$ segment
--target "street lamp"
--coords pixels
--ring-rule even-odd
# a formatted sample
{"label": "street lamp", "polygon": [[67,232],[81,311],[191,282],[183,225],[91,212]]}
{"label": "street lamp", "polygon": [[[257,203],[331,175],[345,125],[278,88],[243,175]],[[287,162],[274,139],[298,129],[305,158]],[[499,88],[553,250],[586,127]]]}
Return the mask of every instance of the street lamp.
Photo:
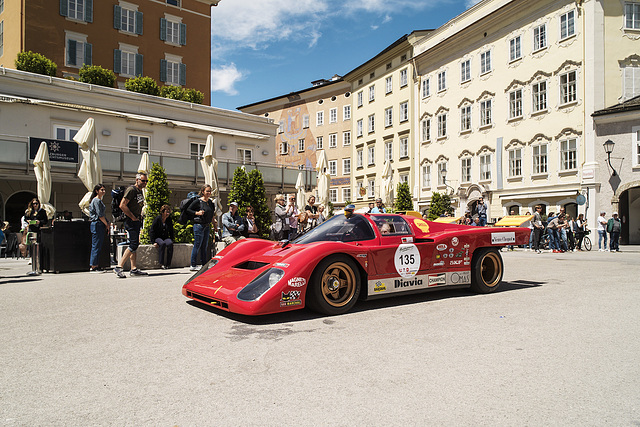
{"label": "street lamp", "polygon": [[617,174],[616,170],[614,168],[611,163],[611,154],[613,151],[615,144],[612,140],[608,139],[608,140],[604,142],[603,146],[605,151],[607,155],[607,162],[609,166],[612,170],[612,176],[616,176]]}
{"label": "street lamp", "polygon": [[440,173],[442,180],[443,183],[446,187],[451,189],[451,195],[453,195],[455,191],[454,188],[447,184],[446,179],[447,169],[446,171],[446,166],[447,165],[443,164],[441,170],[440,168]]}

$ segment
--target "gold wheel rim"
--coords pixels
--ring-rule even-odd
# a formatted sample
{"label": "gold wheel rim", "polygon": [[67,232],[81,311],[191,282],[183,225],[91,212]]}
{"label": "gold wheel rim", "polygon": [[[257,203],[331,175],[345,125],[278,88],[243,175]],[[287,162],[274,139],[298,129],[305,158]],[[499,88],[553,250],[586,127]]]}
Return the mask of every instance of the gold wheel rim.
{"label": "gold wheel rim", "polygon": [[330,305],[334,307],[342,307],[350,302],[355,292],[356,286],[356,279],[355,274],[351,267],[347,264],[342,262],[337,262],[332,264],[323,272],[321,285],[322,289],[322,295],[325,301]]}
{"label": "gold wheel rim", "polygon": [[483,257],[481,264],[481,274],[484,284],[489,287],[494,287],[498,285],[500,281],[501,275],[501,261],[499,257],[496,253],[490,252]]}

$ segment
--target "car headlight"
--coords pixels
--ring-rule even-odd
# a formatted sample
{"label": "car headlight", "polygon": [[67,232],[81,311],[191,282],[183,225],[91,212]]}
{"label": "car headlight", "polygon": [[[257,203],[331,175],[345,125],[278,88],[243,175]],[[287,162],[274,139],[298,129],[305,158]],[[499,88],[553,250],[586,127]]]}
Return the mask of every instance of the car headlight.
{"label": "car headlight", "polygon": [[205,272],[214,266],[219,262],[219,259],[215,258],[213,258],[207,263],[202,266],[202,268],[193,275],[184,283],[185,285],[189,283],[197,277]]}
{"label": "car headlight", "polygon": [[284,275],[284,271],[276,268],[270,268],[259,275],[247,285],[237,294],[237,299],[245,301],[254,301],[258,299],[267,291],[277,283]]}

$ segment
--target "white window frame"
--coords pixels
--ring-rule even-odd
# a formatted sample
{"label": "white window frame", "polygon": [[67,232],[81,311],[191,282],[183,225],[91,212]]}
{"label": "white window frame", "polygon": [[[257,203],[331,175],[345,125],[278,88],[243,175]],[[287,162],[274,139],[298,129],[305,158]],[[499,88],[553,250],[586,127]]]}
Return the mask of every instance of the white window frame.
{"label": "white window frame", "polygon": [[402,88],[408,85],[408,71],[406,67],[405,69],[401,70],[400,73],[400,88]]}
{"label": "white window frame", "polygon": [[[76,135],[80,128],[80,126],[67,125],[61,124],[53,124],[53,133],[54,139],[62,140],[67,141],[73,141],[73,137]],[[61,130],[64,134],[62,135],[58,134]]]}
{"label": "white window frame", "polygon": [[514,37],[509,40],[509,54],[510,62],[516,61],[522,58],[522,49],[521,36],[519,35]]}
{"label": "white window frame", "polygon": [[329,201],[332,203],[337,203],[337,189],[335,188],[330,188],[329,191]]}
{"label": "white window frame", "polygon": [[622,73],[623,77],[623,99],[627,100],[636,96],[640,95],[640,67],[630,64],[623,67]]}
{"label": "white window frame", "polygon": [[389,107],[385,109],[384,114],[384,123],[385,127],[389,127],[393,125],[393,107]]}
{"label": "white window frame", "polygon": [[368,133],[372,133],[375,132],[375,114],[372,114],[368,116]]}
{"label": "white window frame", "polygon": [[472,181],[472,157],[464,157],[459,160],[461,160],[460,164],[461,168],[461,183],[471,183]]}
{"label": "white window frame", "polygon": [[624,14],[623,18],[624,22],[624,30],[640,30],[640,2],[625,2],[624,7]]}
{"label": "white window frame", "polygon": [[126,45],[120,43],[119,47],[120,53],[121,51],[120,75],[124,77],[136,77],[136,57],[138,53],[138,48],[134,46]]}
{"label": "white window frame", "polygon": [[446,90],[447,89],[446,74],[446,70],[443,70],[437,74],[438,82],[438,92],[442,92]]}
{"label": "white window frame", "polygon": [[407,136],[403,136],[399,138],[399,157],[401,160],[404,159],[409,158],[409,145],[408,138]]}
{"label": "white window frame", "polygon": [[328,169],[329,175],[333,176],[337,176],[337,168],[338,170],[337,164],[337,160],[329,160],[328,163]]}
{"label": "white window frame", "polygon": [[421,94],[423,99],[429,97],[430,95],[430,78],[423,78],[421,85],[422,83]]}
{"label": "white window frame", "polygon": [[363,135],[363,119],[358,119],[356,125],[356,136],[358,137],[362,137]]}
{"label": "white window frame", "polygon": [[347,105],[343,106],[343,121],[346,121],[351,119],[351,105]]}
{"label": "white window frame", "polygon": [[375,145],[370,143],[367,147],[367,166],[371,166],[375,165]]}
{"label": "white window frame", "polygon": [[180,27],[182,23],[181,18],[168,15],[165,14],[166,26],[166,36],[164,42],[170,44],[180,46]]}
{"label": "white window frame", "polygon": [[310,118],[308,114],[304,114],[302,119],[303,123],[303,128],[309,128],[310,124]]}
{"label": "white window frame", "polygon": [[[137,154],[141,154],[145,152],[149,153],[151,142],[151,136],[137,133],[127,133],[127,139],[128,143],[127,145],[129,153]],[[146,150],[142,142],[143,140],[146,140]],[[134,139],[136,143],[132,144],[133,140]]]}
{"label": "white window frame", "polygon": [[364,166],[363,155],[363,149],[361,148],[356,151],[356,166],[357,168],[361,168]]}
{"label": "white window frame", "polygon": [[342,191],[343,202],[351,201],[351,188],[349,187],[344,187],[343,186]]}
{"label": "white window frame", "polygon": [[633,167],[640,167],[640,126],[632,127],[632,161]]}
{"label": "white window frame", "polygon": [[465,105],[460,108],[460,116],[461,122],[460,124],[461,132],[467,132],[472,130],[472,105]]}
{"label": "white window frame", "polygon": [[423,189],[427,189],[431,188],[431,164],[423,164],[422,169],[422,187]]}
{"label": "white window frame", "polygon": [[523,117],[523,92],[522,88],[518,88],[513,90],[509,92],[509,120],[519,119]]}
{"label": "white window frame", "polygon": [[[572,171],[576,171],[578,166],[578,139],[576,137],[563,139],[559,141],[560,161],[560,171],[565,172]],[[571,147],[571,143],[573,143],[573,147]]]}
{"label": "white window frame", "polygon": [[509,153],[508,157],[509,165],[509,178],[515,178],[522,177],[522,161],[523,147],[516,147],[508,151]]}
{"label": "white window frame", "polygon": [[533,27],[533,51],[536,52],[547,48],[548,44],[546,27],[546,23]]}
{"label": "white window frame", "polygon": [[408,101],[405,101],[400,103],[399,114],[399,121],[400,123],[405,122],[409,120],[409,116]]}
{"label": "white window frame", "polygon": [[491,153],[484,153],[479,156],[480,166],[480,174],[479,181],[484,182],[491,181],[492,179],[491,166],[492,168],[492,157]]}
{"label": "white window frame", "polygon": [[369,89],[369,102],[373,102],[375,99],[375,85],[370,85],[368,91]]}
{"label": "white window frame", "polygon": [[356,96],[357,100],[357,107],[362,107],[363,105],[363,91],[359,91]]}
{"label": "white window frame", "polygon": [[197,160],[202,158],[206,145],[204,142],[191,141],[189,142],[190,150],[190,158],[193,159]]}
{"label": "white window frame", "polygon": [[298,138],[298,152],[304,152],[306,147],[305,140],[304,138],[300,138],[299,140]]}
{"label": "white window frame", "polygon": [[421,142],[425,143],[426,142],[430,142],[431,140],[431,120],[430,118],[426,118],[421,121]]}
{"label": "white window frame", "polygon": [[392,92],[393,90],[393,85],[392,76],[388,76],[385,80],[385,94],[388,94]]}
{"label": "white window frame", "polygon": [[400,174],[398,175],[399,181],[399,183],[404,183],[409,184],[409,174],[403,173],[405,174]]}
{"label": "white window frame", "polygon": [[320,126],[324,125],[324,111],[318,111],[316,114],[316,126]]}
{"label": "white window frame", "polygon": [[344,158],[343,157],[342,162],[343,175],[350,175],[351,171],[351,158]]}
{"label": "white window frame", "polygon": [[334,123],[337,123],[337,108],[331,108],[329,111],[329,122],[330,124]]}
{"label": "white window frame", "polygon": [[480,102],[480,128],[483,128],[487,127],[492,126],[493,122],[492,121],[492,99],[487,99]]}
{"label": "white window frame", "polygon": [[281,142],[280,147],[280,155],[287,155],[288,153],[288,143],[286,142]]}
{"label": "white window frame", "polygon": [[549,143],[539,143],[532,146],[532,166],[533,175],[543,175],[548,173],[548,156],[549,152],[548,147]]}
{"label": "white window frame", "polygon": [[[68,5],[68,13],[67,17],[72,20],[83,21],[85,20],[86,8],[86,0],[66,0]],[[73,5],[76,7],[72,8],[72,6]]]}
{"label": "white window frame", "polygon": [[483,75],[491,72],[492,70],[492,64],[491,51],[490,49],[480,53],[480,75]]}
{"label": "white window frame", "polygon": [[440,113],[442,114],[438,114],[437,118],[438,122],[438,139],[445,138],[447,137],[447,113]]}
{"label": "white window frame", "polygon": [[343,140],[342,145],[345,146],[350,146],[351,144],[351,131],[344,131],[343,134]]}
{"label": "white window frame", "polygon": [[[85,47],[87,43],[88,36],[85,34],[77,33],[69,31],[65,31],[65,57],[64,59],[66,67],[78,68],[82,68],[85,62]],[[72,64],[68,62],[69,54],[68,55],[69,43],[70,39],[76,42],[76,63]]]}
{"label": "white window frame", "polygon": [[448,162],[444,161],[442,161],[437,163],[437,177],[438,187],[442,187],[445,186],[445,182],[443,180],[442,170],[445,169],[448,171]]}
{"label": "white window frame", "polygon": [[570,10],[560,16],[559,22],[560,26],[560,41],[565,40],[572,37],[576,34],[575,21],[575,17],[576,15],[575,10]]}
{"label": "white window frame", "polygon": [[471,60],[469,59],[465,59],[467,60],[462,61],[460,65],[460,79],[461,83],[465,83],[470,81],[471,79]]}
{"label": "white window frame", "polygon": [[392,161],[393,159],[393,141],[385,141],[384,146],[384,161]]}
{"label": "white window frame", "polygon": [[329,148],[337,148],[337,133],[333,133],[329,135]]}
{"label": "white window frame", "polygon": [[[0,57],[3,56],[4,52],[4,20],[1,20],[0,23]],[[2,7],[4,7],[4,3],[2,3]],[[4,1],[2,0],[0,0],[0,1]],[[0,13],[2,13],[1,10]]]}
{"label": "white window frame", "polygon": [[[577,70],[572,70],[558,76],[560,93],[560,105],[567,105],[572,104],[578,101],[578,96],[577,92],[578,88],[578,79]],[[573,76],[573,80],[571,80],[570,76]]]}
{"label": "white window frame", "polygon": [[317,136],[316,139],[316,149],[323,149],[324,147],[323,140],[323,136]]}
{"label": "white window frame", "polygon": [[532,112],[537,113],[548,110],[548,98],[547,94],[548,86],[547,80],[543,80],[532,84]]}
{"label": "white window frame", "polygon": [[375,179],[369,179],[367,183],[368,187],[368,197],[371,198],[375,197]]}

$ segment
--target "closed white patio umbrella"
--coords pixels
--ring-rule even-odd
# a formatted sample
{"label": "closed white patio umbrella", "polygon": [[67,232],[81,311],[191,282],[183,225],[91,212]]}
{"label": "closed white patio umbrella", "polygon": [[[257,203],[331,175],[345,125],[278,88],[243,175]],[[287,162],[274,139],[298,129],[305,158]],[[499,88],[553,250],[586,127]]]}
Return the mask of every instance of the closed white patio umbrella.
{"label": "closed white patio umbrella", "polygon": [[324,205],[325,211],[329,212],[328,202],[329,204],[329,195],[330,177],[328,171],[328,164],[324,150],[322,150],[319,155],[317,161],[316,165],[317,177],[318,205]]}
{"label": "closed white patio umbrella", "polygon": [[33,161],[37,184],[37,195],[42,207],[46,212],[49,219],[53,218],[55,214],[55,208],[49,203],[52,181],[51,183],[50,160],[47,143],[43,141],[41,143],[37,153]]}
{"label": "closed white patio umbrella", "polygon": [[306,197],[304,185],[304,178],[303,173],[301,170],[298,175],[297,180],[295,187],[297,191],[297,195],[296,195],[298,211],[303,212],[306,205],[305,197]]}
{"label": "closed white patio umbrella", "polygon": [[79,170],[78,175],[88,191],[78,205],[86,215],[90,215],[88,209],[92,190],[95,185],[103,182],[102,169],[100,159],[98,152],[98,140],[96,136],[94,118],[89,118],[83,125],[73,139],[79,146],[83,156],[83,160]]}
{"label": "closed white patio umbrella", "polygon": [[205,184],[209,184],[212,188],[212,198],[216,207],[216,217],[220,216],[222,213],[222,209],[220,201],[217,174],[218,161],[215,157],[215,151],[213,135],[209,134],[207,137],[205,148],[203,153],[203,157],[200,161],[204,176]]}
{"label": "closed white patio umbrella", "polygon": [[[146,151],[142,155],[140,163],[137,172],[146,174],[148,177],[151,167],[149,155]],[[142,209],[142,216],[146,215],[147,206],[146,202]],[[146,187],[142,190],[145,201],[147,194],[147,188]]]}
{"label": "closed white patio umbrella", "polygon": [[392,184],[393,173],[390,162],[387,160],[384,165],[382,177],[383,181],[381,194],[380,197],[382,201],[385,206],[390,207],[392,203],[393,199],[393,182]]}

